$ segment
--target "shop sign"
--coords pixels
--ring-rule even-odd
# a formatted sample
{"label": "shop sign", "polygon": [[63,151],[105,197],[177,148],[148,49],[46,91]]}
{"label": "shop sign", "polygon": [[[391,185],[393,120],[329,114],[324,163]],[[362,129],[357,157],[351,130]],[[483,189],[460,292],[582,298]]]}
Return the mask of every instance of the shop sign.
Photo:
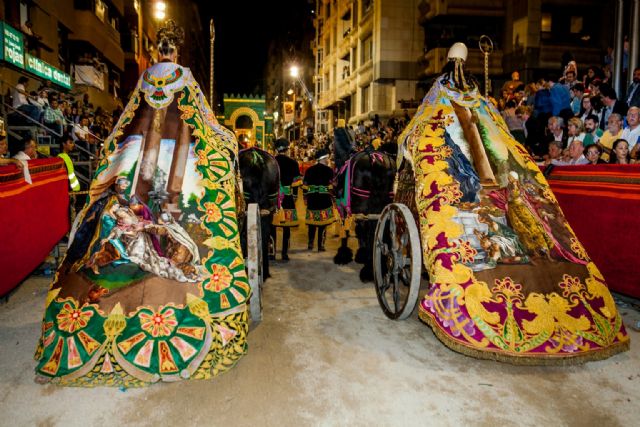
{"label": "shop sign", "polygon": [[2,50],[5,61],[21,68],[24,68],[24,45],[23,34],[6,23],[2,23],[2,40],[3,48]]}
{"label": "shop sign", "polygon": [[62,87],[69,89],[71,88],[71,76],[61,71],[42,60],[29,54],[25,54],[26,62],[26,70],[36,75]]}

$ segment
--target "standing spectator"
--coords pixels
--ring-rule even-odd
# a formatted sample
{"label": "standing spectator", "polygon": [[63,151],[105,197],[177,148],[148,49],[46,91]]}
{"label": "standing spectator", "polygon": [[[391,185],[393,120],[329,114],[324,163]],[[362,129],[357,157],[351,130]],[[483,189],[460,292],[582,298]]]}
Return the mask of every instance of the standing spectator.
{"label": "standing spectator", "polygon": [[69,183],[72,190],[76,192],[80,190],[80,185],[74,171],[74,166],[72,161],[69,155],[75,148],[75,144],[73,140],[69,134],[65,134],[62,138],[61,147],[61,153],[57,156],[64,161],[68,174]]}
{"label": "standing spectator", "polygon": [[615,89],[614,89],[608,85],[604,85],[600,88],[602,95],[602,99],[605,107],[601,119],[600,126],[603,130],[607,122],[609,117],[612,113],[616,113],[623,117],[627,114],[627,106],[625,102],[617,99],[617,95]]}
{"label": "standing spectator", "polygon": [[581,109],[582,100],[584,93],[584,86],[579,82],[574,84],[570,90],[571,101],[570,104],[573,113],[576,117],[580,113]]}
{"label": "standing spectator", "polygon": [[621,138],[622,132],[622,117],[617,113],[612,113],[608,120],[607,130],[603,134],[598,143],[598,144],[603,152],[601,156],[603,161],[608,162],[609,160],[611,151],[614,141]]}
{"label": "standing spectator", "polygon": [[601,111],[597,110],[592,101],[592,96],[589,94],[585,94],[582,99],[580,112],[579,112],[578,116],[584,123],[589,115],[593,115],[597,117],[597,122],[599,125],[601,115]]}
{"label": "standing spectator", "polygon": [[539,79],[536,84],[536,90],[534,102],[534,116],[537,117],[542,115],[551,114],[553,109],[550,92],[547,83],[544,79]]}
{"label": "standing spectator", "polygon": [[611,152],[611,156],[609,162],[611,164],[630,164],[631,160],[629,152],[629,146],[627,141],[621,138],[616,140],[613,144]]}
{"label": "standing spectator", "polygon": [[573,114],[570,109],[570,95],[569,91],[565,86],[561,84],[557,84],[552,81],[548,82],[552,107],[552,116],[560,116],[567,119],[573,116]]}
{"label": "standing spectator", "polygon": [[594,79],[598,78],[597,77],[596,71],[594,67],[589,67],[586,73],[583,78],[583,83],[585,88],[588,88]]}
{"label": "standing spectator", "polygon": [[633,72],[633,82],[629,87],[627,91],[627,103],[629,107],[640,107],[640,67],[636,67]]}
{"label": "standing spectator", "polygon": [[26,161],[37,158],[37,144],[34,139],[29,137],[23,140],[23,149],[14,155],[13,158],[22,161]]}
{"label": "standing spectator", "polygon": [[594,115],[588,115],[584,121],[585,135],[583,142],[583,146],[588,147],[598,143],[603,133],[603,132],[598,126],[598,117]]}
{"label": "standing spectator", "polygon": [[507,97],[510,97],[514,92],[516,88],[522,84],[520,80],[520,76],[519,72],[516,70],[511,73],[511,80],[506,82],[505,83],[502,88],[502,92],[507,94]]}

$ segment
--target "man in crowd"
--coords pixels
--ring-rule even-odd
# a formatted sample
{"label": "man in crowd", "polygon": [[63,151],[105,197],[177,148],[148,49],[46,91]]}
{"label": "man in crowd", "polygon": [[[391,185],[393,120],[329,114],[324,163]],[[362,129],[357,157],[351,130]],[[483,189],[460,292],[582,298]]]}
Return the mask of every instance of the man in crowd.
{"label": "man in crowd", "polygon": [[80,185],[74,171],[74,166],[72,160],[69,155],[75,148],[75,144],[72,138],[69,134],[65,134],[62,138],[61,147],[61,152],[58,156],[64,161],[68,174],[69,183],[72,190],[76,192],[80,190]]}
{"label": "man in crowd", "polygon": [[65,121],[64,116],[60,108],[58,100],[59,99],[53,98],[50,103],[50,108],[46,108],[44,111],[44,115],[43,120],[44,124],[58,134],[62,134],[63,128]]}
{"label": "man in crowd", "polygon": [[71,134],[73,139],[75,143],[82,142],[83,144],[83,148],[89,149],[88,142],[89,130],[88,125],[90,120],[85,116],[83,116],[80,121],[80,122],[75,124],[72,130]]}
{"label": "man in crowd", "polygon": [[17,160],[24,161],[32,160],[37,158],[37,144],[34,139],[29,137],[23,140],[23,150],[20,151],[12,157]]}
{"label": "man in crowd", "polygon": [[622,116],[617,113],[611,113],[608,119],[607,130],[603,134],[598,143],[602,151],[601,159],[606,162],[608,162],[613,144],[616,140],[621,138],[622,134]]}
{"label": "man in crowd", "polygon": [[589,162],[584,155],[584,148],[583,144],[581,140],[576,138],[571,143],[569,146],[567,155],[562,159],[557,159],[551,160],[551,164],[563,166],[572,165],[581,165],[588,164]]}
{"label": "man in crowd", "polygon": [[35,121],[39,121],[41,112],[38,107],[29,103],[28,97],[29,95],[26,88],[29,79],[23,76],[19,78],[18,82],[13,89],[12,92],[13,103],[12,104],[13,108],[27,115]]}
{"label": "man in crowd", "polygon": [[633,82],[629,87],[627,91],[627,103],[629,107],[640,107],[640,67],[636,67],[633,72]]}
{"label": "man in crowd", "polygon": [[612,113],[616,113],[620,115],[620,117],[624,117],[627,112],[627,106],[625,102],[617,99],[617,95],[615,89],[608,85],[602,85],[600,89],[602,96],[602,100],[605,108],[604,108],[600,124],[600,128],[604,129],[606,124],[608,124],[608,118]]}
{"label": "man in crowd", "polygon": [[578,115],[580,113],[582,98],[584,94],[584,85],[578,82],[573,85],[570,90],[571,100],[571,109],[574,115]]}
{"label": "man in crowd", "polygon": [[547,143],[554,141],[561,143],[563,149],[567,144],[568,134],[564,130],[564,121],[561,117],[553,116],[548,119],[547,131],[547,135],[545,141]]}
{"label": "man in crowd", "polygon": [[626,116],[628,127],[623,130],[621,138],[627,141],[629,149],[631,153],[632,158],[635,158],[635,155],[640,148],[638,143],[640,138],[640,107],[631,107],[628,111]]}
{"label": "man in crowd", "polygon": [[598,127],[598,116],[591,114],[586,117],[584,121],[585,137],[582,144],[586,147],[598,143],[600,139],[604,132]]}

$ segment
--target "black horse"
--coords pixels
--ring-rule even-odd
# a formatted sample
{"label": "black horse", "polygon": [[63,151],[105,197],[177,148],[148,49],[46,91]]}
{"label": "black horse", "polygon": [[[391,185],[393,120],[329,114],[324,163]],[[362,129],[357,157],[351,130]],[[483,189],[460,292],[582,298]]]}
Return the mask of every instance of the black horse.
{"label": "black horse", "polygon": [[[349,157],[340,159],[340,155],[350,154],[348,133],[340,131],[334,133],[334,139],[336,158],[336,164],[340,163],[344,165],[339,171],[336,180],[336,194],[338,202],[338,208],[343,218],[352,215],[356,216],[356,235],[359,245],[355,261],[364,264],[360,272],[360,279],[364,282],[373,280],[373,244],[377,218],[357,216],[376,215],[380,214],[384,207],[393,202],[393,187],[396,173],[395,154],[395,143],[380,147],[389,151],[376,150],[370,147]],[[354,257],[348,245],[349,233],[347,229],[346,236],[342,238],[341,245],[334,259],[334,263],[341,265],[350,263]]]}
{"label": "black horse", "polygon": [[[245,208],[251,203],[257,203],[260,209],[261,223],[263,276],[265,280],[269,277],[268,249],[271,223],[276,210],[279,191],[279,168],[275,158],[267,152],[255,147],[240,150],[238,157],[239,168],[242,179]],[[247,219],[245,213],[240,211],[242,217],[241,240],[243,251],[246,257],[247,225]]]}

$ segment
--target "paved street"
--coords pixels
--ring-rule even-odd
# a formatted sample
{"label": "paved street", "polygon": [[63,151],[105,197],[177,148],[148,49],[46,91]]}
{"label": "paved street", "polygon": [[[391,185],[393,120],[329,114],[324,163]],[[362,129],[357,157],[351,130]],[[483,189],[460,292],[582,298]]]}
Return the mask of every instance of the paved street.
{"label": "paved street", "polygon": [[[335,267],[331,262],[338,238],[329,238],[327,253],[307,252],[304,230],[297,231],[289,264],[276,263],[264,292],[264,321],[249,334],[249,352],[232,371],[210,381],[192,381],[126,390],[104,388],[86,389],[36,385],[33,381],[33,357],[48,280],[39,276],[26,281],[0,309],[0,395],[1,425],[158,425],[325,425],[545,425],[592,426],[638,425],[640,414],[640,334],[631,330],[631,351],[600,362],[564,368],[523,367],[473,359],[448,350],[416,316],[402,322],[387,321],[378,305],[372,285],[358,282],[358,266]],[[623,307],[627,324],[639,318],[638,312]]]}

